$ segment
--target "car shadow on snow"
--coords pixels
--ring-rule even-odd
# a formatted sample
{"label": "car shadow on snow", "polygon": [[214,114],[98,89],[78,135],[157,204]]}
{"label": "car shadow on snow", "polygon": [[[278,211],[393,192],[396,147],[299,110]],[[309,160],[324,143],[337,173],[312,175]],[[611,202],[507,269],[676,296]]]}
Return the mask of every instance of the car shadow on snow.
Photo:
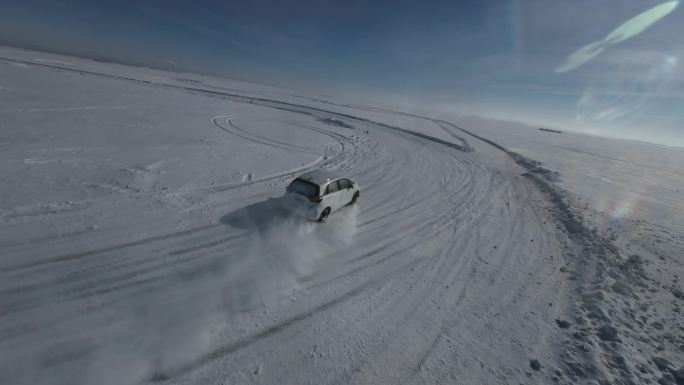
{"label": "car shadow on snow", "polygon": [[283,197],[277,198],[272,198],[249,205],[224,215],[220,220],[221,223],[236,228],[249,230],[250,229],[261,231],[265,230],[272,226],[288,221],[305,219],[298,218],[283,206]]}

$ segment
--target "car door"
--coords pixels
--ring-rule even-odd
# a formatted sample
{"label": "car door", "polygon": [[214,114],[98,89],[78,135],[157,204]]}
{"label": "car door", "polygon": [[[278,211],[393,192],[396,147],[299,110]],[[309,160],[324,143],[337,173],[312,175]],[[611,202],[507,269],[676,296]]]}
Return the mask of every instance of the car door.
{"label": "car door", "polygon": [[345,178],[338,179],[338,184],[340,199],[340,207],[344,206],[350,202],[352,198],[351,184],[349,180]]}
{"label": "car door", "polygon": [[340,207],[340,193],[337,181],[333,181],[327,185],[325,192],[324,199],[326,206],[331,208],[332,212],[336,210]]}

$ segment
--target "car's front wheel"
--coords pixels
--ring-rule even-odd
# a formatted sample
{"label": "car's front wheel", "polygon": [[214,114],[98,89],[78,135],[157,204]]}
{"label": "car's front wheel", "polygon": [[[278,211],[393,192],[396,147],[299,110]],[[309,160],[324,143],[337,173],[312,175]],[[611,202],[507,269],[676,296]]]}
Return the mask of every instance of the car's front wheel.
{"label": "car's front wheel", "polygon": [[356,204],[358,200],[359,196],[360,195],[358,191],[353,195],[353,197],[350,203],[352,205]]}
{"label": "car's front wheel", "polygon": [[325,208],[318,218],[318,222],[322,223],[326,221],[331,211],[332,210],[328,207],[329,208]]}

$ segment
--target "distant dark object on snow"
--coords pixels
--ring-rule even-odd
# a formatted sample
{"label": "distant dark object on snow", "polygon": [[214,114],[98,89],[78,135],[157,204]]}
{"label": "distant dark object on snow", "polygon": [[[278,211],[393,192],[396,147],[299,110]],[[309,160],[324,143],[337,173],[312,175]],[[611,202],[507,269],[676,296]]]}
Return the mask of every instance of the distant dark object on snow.
{"label": "distant dark object on snow", "polygon": [[559,130],[552,129],[546,128],[539,128],[540,131],[550,132],[553,133],[557,133],[562,134],[563,132]]}
{"label": "distant dark object on snow", "polygon": [[564,329],[568,328],[572,325],[571,324],[569,321],[560,319],[555,319],[555,321],[558,327]]}
{"label": "distant dark object on snow", "polygon": [[652,360],[656,366],[660,371],[664,371],[667,370],[670,365],[670,363],[667,359],[660,357],[657,356],[652,358]]}
{"label": "distant dark object on snow", "polygon": [[319,121],[326,124],[339,127],[351,129],[354,129],[355,127],[340,120],[330,118],[326,117],[327,118],[320,119]]}
{"label": "distant dark object on snow", "polygon": [[536,371],[537,371],[541,370],[542,366],[538,359],[533,359],[531,360],[530,361],[530,368],[531,368]]}
{"label": "distant dark object on snow", "polygon": [[684,365],[677,370],[672,370],[671,372],[677,384],[684,384]]}
{"label": "distant dark object on snow", "polygon": [[598,330],[598,333],[597,333],[600,339],[604,341],[614,341],[617,339],[618,333],[617,329],[611,325],[607,324],[603,324]]}

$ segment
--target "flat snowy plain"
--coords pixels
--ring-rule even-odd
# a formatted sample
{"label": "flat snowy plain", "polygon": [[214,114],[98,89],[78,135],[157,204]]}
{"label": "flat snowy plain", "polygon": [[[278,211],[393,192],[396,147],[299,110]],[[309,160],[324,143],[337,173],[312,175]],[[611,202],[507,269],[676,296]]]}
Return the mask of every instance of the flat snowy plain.
{"label": "flat snowy plain", "polygon": [[[139,68],[46,53],[2,47],[0,55],[0,384],[467,384],[684,383],[684,319],[682,315],[684,260],[684,149],[563,133],[549,133],[515,123],[463,116],[423,116],[360,105],[268,86],[212,77]],[[337,213],[324,226],[289,217],[278,200],[288,182],[300,172],[317,167],[336,170],[358,180],[362,187],[360,204]]]}

